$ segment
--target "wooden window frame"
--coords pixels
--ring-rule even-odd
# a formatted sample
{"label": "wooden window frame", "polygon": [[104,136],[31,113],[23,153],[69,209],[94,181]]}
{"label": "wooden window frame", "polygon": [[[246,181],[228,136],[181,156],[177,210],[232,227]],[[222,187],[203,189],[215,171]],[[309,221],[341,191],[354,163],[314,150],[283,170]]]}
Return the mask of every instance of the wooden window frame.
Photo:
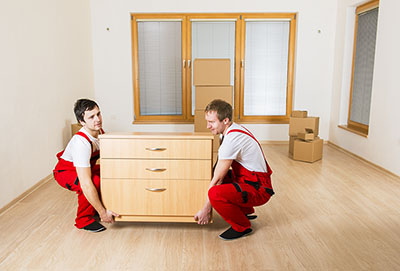
{"label": "wooden window frame", "polygon": [[352,104],[353,88],[354,78],[355,66],[356,48],[357,38],[358,16],[362,13],[379,7],[379,0],[373,0],[361,5],[356,8],[355,25],[354,35],[353,52],[352,66],[351,81],[350,92],[349,105],[347,125],[347,130],[354,131],[354,133],[365,136],[367,136],[369,131],[369,125],[367,125],[351,120],[351,110]]}
{"label": "wooden window frame", "polygon": [[[226,19],[233,19],[236,21],[235,32],[235,48],[234,95],[235,99],[234,104],[233,121],[240,123],[272,123],[277,124],[289,122],[289,117],[292,110],[294,67],[296,26],[296,13],[168,13],[164,14],[152,13],[141,14],[139,13],[131,13],[132,61],[134,113],[134,124],[153,124],[166,123],[173,124],[188,123],[192,124],[195,118],[191,113],[192,99],[191,91],[192,81],[192,66],[189,61],[191,61],[191,19],[207,19],[211,20]],[[286,115],[282,116],[245,116],[243,113],[244,101],[244,68],[241,64],[245,59],[245,24],[244,20],[249,18],[254,19],[278,19],[290,20],[287,81],[286,111]],[[185,64],[182,69],[182,115],[162,115],[140,116],[139,68],[138,57],[138,46],[137,19],[142,20],[157,20],[178,19],[182,21],[181,33],[182,39],[181,43],[182,47],[182,60]]]}
{"label": "wooden window frame", "polygon": [[186,61],[186,22],[185,24],[186,16],[182,14],[176,14],[172,13],[170,14],[131,14],[132,47],[133,78],[134,100],[134,123],[184,123],[192,123],[187,120],[187,108],[185,105],[187,99],[186,82],[186,69],[182,67],[182,74],[181,78],[182,82],[182,115],[146,115],[144,116],[140,114],[140,103],[139,72],[138,39],[138,35],[137,20],[150,20],[159,21],[173,19],[182,20],[181,29],[181,44],[182,48],[181,55],[182,61]]}
{"label": "wooden window frame", "polygon": [[[239,65],[236,66],[240,68],[240,92],[235,97],[235,104],[240,105],[234,109],[235,115],[240,123],[262,123],[285,124],[289,122],[289,118],[292,110],[293,90],[294,68],[296,24],[296,13],[280,13],[276,14],[272,13],[249,13],[241,15],[241,55]],[[245,32],[246,26],[245,19],[269,19],[276,20],[274,19],[290,20],[289,40],[288,57],[286,104],[286,115],[278,116],[245,116],[243,111],[244,111],[244,66],[240,64],[245,62]]]}

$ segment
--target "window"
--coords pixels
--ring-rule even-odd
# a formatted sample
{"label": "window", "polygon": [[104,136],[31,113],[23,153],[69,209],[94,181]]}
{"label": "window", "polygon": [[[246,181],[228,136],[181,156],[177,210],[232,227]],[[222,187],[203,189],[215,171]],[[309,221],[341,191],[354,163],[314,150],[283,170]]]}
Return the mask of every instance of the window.
{"label": "window", "polygon": [[241,74],[242,78],[240,91],[239,110],[237,113],[240,121],[249,122],[260,122],[285,123],[290,115],[292,106],[292,94],[293,74],[294,52],[295,14],[282,14],[280,15],[272,14],[268,16],[264,15],[243,15],[242,33],[241,64]]}
{"label": "window", "polygon": [[[219,21],[203,18],[191,18],[191,57],[193,60],[197,58],[219,58],[230,59],[231,67],[231,85],[235,86],[234,80],[235,54],[235,28],[236,22],[228,19]],[[192,84],[192,109],[192,115],[194,114],[195,106],[195,86]],[[191,75],[193,79],[193,69]]]}
{"label": "window", "polygon": [[349,109],[348,122],[348,128],[364,135],[368,135],[372,86],[374,63],[376,39],[377,28],[378,10],[379,1],[372,1],[358,7],[357,6],[356,13],[355,34],[351,85]]}
{"label": "window", "polygon": [[135,122],[162,123],[193,123],[195,88],[192,84],[193,71],[191,65],[196,58],[231,58],[231,84],[234,90],[234,120],[238,122],[287,123],[291,112],[292,100],[295,24],[295,14],[132,14],[132,43]]}

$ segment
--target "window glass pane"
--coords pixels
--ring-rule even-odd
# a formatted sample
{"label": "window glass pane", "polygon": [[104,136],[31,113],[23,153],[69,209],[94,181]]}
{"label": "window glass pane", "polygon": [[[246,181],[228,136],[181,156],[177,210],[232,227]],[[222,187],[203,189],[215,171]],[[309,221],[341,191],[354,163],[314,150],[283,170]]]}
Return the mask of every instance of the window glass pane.
{"label": "window glass pane", "polygon": [[286,115],[287,77],[289,40],[290,22],[269,21],[261,21],[257,22],[246,22],[245,51],[244,96],[244,115]]}
{"label": "window glass pane", "polygon": [[140,115],[182,115],[182,83],[181,78],[182,74],[181,39],[181,22],[138,22],[138,45],[139,67],[140,106]]}
{"label": "window glass pane", "polygon": [[369,125],[370,108],[371,100],[372,85],[374,62],[376,38],[378,13],[378,8],[358,15],[358,20],[356,42],[356,48],[354,64],[353,84],[352,91],[351,109],[350,120],[363,124]]}
{"label": "window glass pane", "polygon": [[[234,86],[234,72],[235,50],[235,22],[192,22],[191,26],[192,28],[192,60],[199,58],[229,58],[231,61],[231,85]],[[194,114],[195,106],[195,86],[192,84],[192,115]],[[193,68],[192,70],[192,79],[193,77]]]}

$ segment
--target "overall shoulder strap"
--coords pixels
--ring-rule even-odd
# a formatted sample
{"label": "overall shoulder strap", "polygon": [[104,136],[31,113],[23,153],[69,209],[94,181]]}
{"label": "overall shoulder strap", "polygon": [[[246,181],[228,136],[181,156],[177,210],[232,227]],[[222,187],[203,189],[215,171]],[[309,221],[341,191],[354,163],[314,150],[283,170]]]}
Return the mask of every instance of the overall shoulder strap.
{"label": "overall shoulder strap", "polygon": [[81,132],[78,132],[74,135],[78,135],[84,137],[91,145],[91,140],[89,138],[85,133]]}
{"label": "overall shoulder strap", "polygon": [[78,135],[84,137],[89,143],[91,147],[91,151],[93,152],[93,146],[91,140],[89,138],[85,133],[81,132],[77,132],[76,135]]}
{"label": "overall shoulder strap", "polygon": [[241,126],[242,128],[246,130],[247,131],[245,131],[238,129],[234,129],[230,130],[227,134],[228,134],[232,132],[237,132],[242,133],[247,135],[256,141],[260,148],[265,162],[267,166],[267,170],[268,172],[272,172],[266,160],[265,155],[262,148],[260,143],[257,140],[251,133],[250,131],[245,128],[246,127]]}

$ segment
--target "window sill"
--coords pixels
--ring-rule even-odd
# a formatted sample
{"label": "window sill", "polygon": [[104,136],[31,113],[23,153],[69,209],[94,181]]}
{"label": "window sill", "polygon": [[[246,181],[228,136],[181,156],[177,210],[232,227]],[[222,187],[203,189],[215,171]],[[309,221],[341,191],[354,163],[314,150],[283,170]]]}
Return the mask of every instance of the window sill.
{"label": "window sill", "polygon": [[368,133],[366,133],[360,129],[355,129],[357,128],[350,127],[347,125],[338,125],[338,127],[348,131],[356,134],[367,138],[368,137]]}

